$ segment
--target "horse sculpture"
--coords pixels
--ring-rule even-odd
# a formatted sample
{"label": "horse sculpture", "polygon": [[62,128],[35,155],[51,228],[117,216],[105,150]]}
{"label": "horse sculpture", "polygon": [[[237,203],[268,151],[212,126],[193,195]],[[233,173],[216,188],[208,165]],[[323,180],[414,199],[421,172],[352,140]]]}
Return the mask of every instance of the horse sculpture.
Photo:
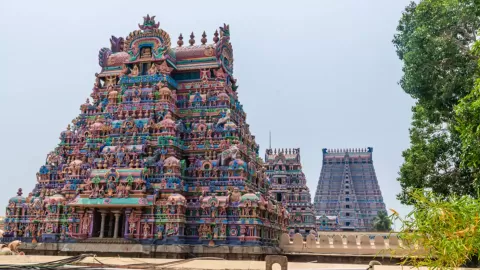
{"label": "horse sculpture", "polygon": [[225,164],[227,159],[231,159],[233,160],[237,158],[237,154],[239,153],[239,149],[235,144],[228,149],[226,150],[221,153],[220,162],[220,166],[228,165],[229,164]]}

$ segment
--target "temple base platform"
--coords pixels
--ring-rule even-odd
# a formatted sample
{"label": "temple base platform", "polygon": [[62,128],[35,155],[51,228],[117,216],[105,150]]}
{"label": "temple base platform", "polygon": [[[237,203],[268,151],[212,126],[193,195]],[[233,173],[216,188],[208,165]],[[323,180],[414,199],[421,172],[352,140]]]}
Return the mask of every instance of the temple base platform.
{"label": "temple base platform", "polygon": [[146,258],[156,258],[185,259],[195,257],[216,257],[235,260],[263,260],[266,255],[280,254],[280,249],[273,247],[249,246],[234,246],[218,245],[214,246],[204,245],[193,245],[171,244],[167,245],[134,243],[121,243],[118,241],[129,241],[124,239],[99,239],[92,238],[73,243],[22,243],[19,249],[29,255],[72,256],[87,253],[105,257],[112,256]]}
{"label": "temple base platform", "polygon": [[221,258],[229,260],[240,260],[263,261],[266,255],[283,255],[287,256],[289,262],[306,262],[354,264],[367,264],[372,260],[376,260],[385,265],[394,265],[400,262],[401,256],[380,256],[376,254],[370,255],[334,254],[292,253],[283,253],[279,248],[263,246],[235,246],[219,245],[215,246],[203,245],[162,245],[135,243],[118,243],[106,242],[104,238],[102,242],[89,239],[90,242],[74,243],[22,243],[19,249],[27,255],[71,256],[83,254],[94,254],[100,257],[112,257],[151,258],[174,259],[187,259],[199,257],[212,257]]}

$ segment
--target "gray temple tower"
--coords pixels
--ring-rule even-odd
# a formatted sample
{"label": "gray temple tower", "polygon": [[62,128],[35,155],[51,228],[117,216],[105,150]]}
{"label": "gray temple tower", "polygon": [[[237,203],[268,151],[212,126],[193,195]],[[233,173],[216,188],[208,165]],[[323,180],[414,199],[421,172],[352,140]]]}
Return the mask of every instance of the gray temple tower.
{"label": "gray temple tower", "polygon": [[379,211],[386,211],[384,202],[376,176],[373,164],[372,156],[373,148],[370,147],[366,149],[337,149],[331,150],[323,149],[323,162],[321,172],[314,199],[314,206],[317,217],[317,230],[367,231],[372,230],[373,220]]}

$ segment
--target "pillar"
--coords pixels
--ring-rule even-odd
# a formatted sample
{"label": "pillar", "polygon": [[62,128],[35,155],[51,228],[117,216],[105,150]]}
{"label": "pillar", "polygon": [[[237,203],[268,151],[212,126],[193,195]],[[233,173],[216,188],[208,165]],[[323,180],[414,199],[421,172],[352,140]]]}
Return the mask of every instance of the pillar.
{"label": "pillar", "polygon": [[87,215],[89,215],[90,225],[89,229],[88,230],[88,237],[91,238],[93,234],[93,227],[94,223],[93,218],[93,210],[89,209],[88,211],[87,209]]}
{"label": "pillar", "polygon": [[114,230],[114,234],[113,238],[118,238],[118,233],[119,221],[120,213],[117,212],[117,213],[114,212],[115,219]]}
{"label": "pillar", "polygon": [[124,237],[127,238],[129,237],[127,237],[129,233],[128,229],[128,225],[129,213],[126,213],[125,215],[124,230]]}
{"label": "pillar", "polygon": [[109,219],[108,232],[108,237],[113,237],[113,214],[110,213]]}
{"label": "pillar", "polygon": [[136,234],[133,234],[137,237],[135,238],[141,238],[141,233],[140,220],[142,219],[138,219],[136,226],[137,230],[136,229]]}
{"label": "pillar", "polygon": [[152,225],[150,229],[150,233],[151,237],[149,238],[154,238],[154,234],[155,222],[150,225]]}
{"label": "pillar", "polygon": [[107,213],[103,211],[99,213],[101,213],[101,221],[100,232],[99,237],[102,238],[104,237],[105,221],[106,215]]}
{"label": "pillar", "polygon": [[128,228],[129,222],[129,218],[132,211],[132,209],[130,208],[128,208],[124,210],[125,215],[124,222],[124,236],[125,238],[129,238],[129,233]]}

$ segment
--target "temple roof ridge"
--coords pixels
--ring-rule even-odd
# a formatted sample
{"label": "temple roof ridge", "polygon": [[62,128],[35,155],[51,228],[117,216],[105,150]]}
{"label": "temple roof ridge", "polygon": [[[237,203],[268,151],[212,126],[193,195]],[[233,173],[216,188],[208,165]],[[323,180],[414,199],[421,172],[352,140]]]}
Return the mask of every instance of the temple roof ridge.
{"label": "temple roof ridge", "polygon": [[275,154],[279,153],[290,154],[299,154],[300,152],[300,148],[268,148],[270,149],[266,149],[266,154]]}
{"label": "temple roof ridge", "polygon": [[270,148],[265,150],[265,159],[266,161],[270,160],[274,160],[279,157],[283,157],[289,160],[296,160],[300,163],[300,148]]}
{"label": "temple roof ridge", "polygon": [[373,147],[368,147],[366,148],[330,148],[332,149],[323,148],[322,151],[324,155],[327,154],[354,154],[358,153],[361,154],[372,153],[373,151]]}

